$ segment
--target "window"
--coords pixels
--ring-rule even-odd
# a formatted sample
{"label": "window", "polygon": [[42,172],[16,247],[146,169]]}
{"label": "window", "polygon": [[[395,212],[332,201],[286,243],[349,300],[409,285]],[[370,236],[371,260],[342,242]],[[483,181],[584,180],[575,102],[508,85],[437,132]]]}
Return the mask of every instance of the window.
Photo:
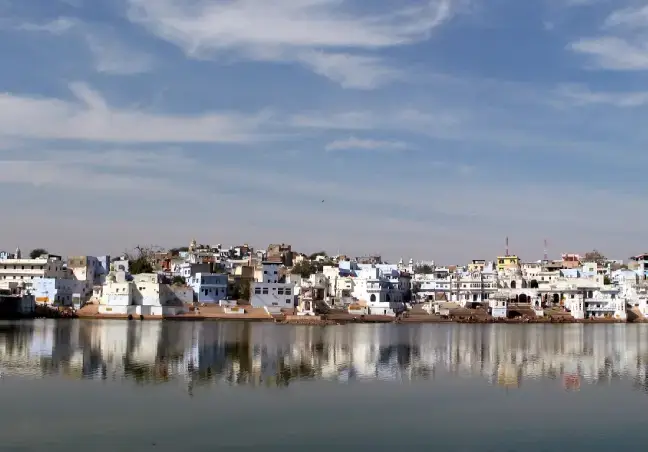
{"label": "window", "polygon": [[282,288],[278,288],[278,295],[283,295],[284,293],[284,289]]}
{"label": "window", "polygon": [[286,288],[285,291],[285,295],[291,295],[291,290],[290,288]]}
{"label": "window", "polygon": [[267,269],[265,272],[264,270],[264,274],[268,274],[268,273]]}
{"label": "window", "polygon": [[255,294],[261,294],[261,288],[257,287],[255,289]]}
{"label": "window", "polygon": [[291,302],[291,300],[290,299],[286,299],[286,304],[290,304]]}
{"label": "window", "polygon": [[264,293],[262,294],[268,294],[268,288],[263,288],[262,292]]}
{"label": "window", "polygon": [[204,295],[208,295],[209,290],[208,289],[204,289]]}
{"label": "window", "polygon": [[278,272],[276,271],[274,271],[275,276]]}
{"label": "window", "polygon": [[375,302],[376,301],[376,297],[375,294],[372,294],[370,298],[371,303],[372,302]]}

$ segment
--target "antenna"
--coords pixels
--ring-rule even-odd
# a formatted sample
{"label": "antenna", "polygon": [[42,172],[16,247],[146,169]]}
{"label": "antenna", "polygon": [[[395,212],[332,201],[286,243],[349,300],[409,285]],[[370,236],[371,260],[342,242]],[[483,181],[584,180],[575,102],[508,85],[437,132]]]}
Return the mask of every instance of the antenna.
{"label": "antenna", "polygon": [[548,261],[547,241],[545,238],[544,240],[544,260],[547,261]]}

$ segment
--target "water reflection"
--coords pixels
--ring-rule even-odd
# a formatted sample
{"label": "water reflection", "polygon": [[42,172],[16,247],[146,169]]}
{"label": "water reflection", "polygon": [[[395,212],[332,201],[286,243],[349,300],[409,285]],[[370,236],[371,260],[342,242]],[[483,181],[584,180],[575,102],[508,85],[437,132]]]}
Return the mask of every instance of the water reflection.
{"label": "water reflection", "polygon": [[0,322],[0,370],[3,376],[35,376],[58,375],[89,379],[128,379],[140,383],[185,382],[190,391],[195,384],[271,385],[284,386],[296,380],[321,379],[340,381],[433,379],[437,372],[484,377],[493,384],[517,388],[525,379],[560,379],[565,389],[578,390],[582,385],[627,380],[640,390],[648,390],[647,368],[648,358],[648,325],[356,325],[329,327],[294,327],[270,324],[214,322],[201,323],[114,321],[39,320],[27,322]]}

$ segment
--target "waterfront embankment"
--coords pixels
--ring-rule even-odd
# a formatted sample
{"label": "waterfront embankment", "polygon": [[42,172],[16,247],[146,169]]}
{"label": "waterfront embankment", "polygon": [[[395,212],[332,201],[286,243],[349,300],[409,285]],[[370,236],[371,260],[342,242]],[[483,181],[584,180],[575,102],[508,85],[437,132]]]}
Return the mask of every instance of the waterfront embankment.
{"label": "waterfront embankment", "polygon": [[[314,316],[299,316],[292,310],[283,310],[281,314],[272,315],[261,308],[254,308],[250,306],[241,306],[243,313],[235,314],[227,313],[224,308],[216,306],[205,306],[196,308],[184,314],[165,316],[134,316],[99,314],[97,305],[88,305],[75,312],[74,317],[89,319],[169,320],[174,321],[210,321],[229,320],[255,322],[272,322],[284,324],[328,325],[372,323],[398,323],[409,324],[426,323],[430,324],[437,323],[508,324],[539,323],[545,324],[598,323],[627,323],[616,319],[609,318],[577,320],[567,313],[560,311],[547,311],[545,316],[538,317],[521,307],[518,311],[512,310],[510,318],[494,318],[482,309],[459,309],[446,316],[429,314],[417,307],[411,311],[398,317],[375,315],[355,315],[342,310],[331,310],[325,313]],[[640,322],[639,318],[632,318],[631,321]]]}

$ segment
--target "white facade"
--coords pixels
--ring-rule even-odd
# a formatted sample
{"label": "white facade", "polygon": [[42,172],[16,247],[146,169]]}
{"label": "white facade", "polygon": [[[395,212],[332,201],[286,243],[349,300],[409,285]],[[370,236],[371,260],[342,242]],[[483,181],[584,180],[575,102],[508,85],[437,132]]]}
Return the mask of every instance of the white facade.
{"label": "white facade", "polygon": [[403,299],[403,293],[399,287],[394,287],[388,278],[381,277],[380,269],[373,266],[363,268],[354,279],[354,285],[352,293],[352,297],[358,300],[360,305],[367,306],[369,314],[394,316],[405,309],[405,305]]}
{"label": "white facade", "polygon": [[269,262],[263,262],[261,269],[256,281],[252,283],[250,288],[251,306],[258,308],[295,308],[295,293],[296,287],[294,283],[279,283],[279,263]]}
{"label": "white facade", "polygon": [[584,300],[586,317],[591,317],[595,318],[604,317],[612,317],[618,320],[627,320],[626,299],[620,296],[618,288],[604,288],[594,291],[593,295]]}
{"label": "white facade", "polygon": [[0,259],[0,285],[4,283],[24,281],[27,287],[31,286],[31,281],[42,278],[66,278],[68,274],[63,265],[63,261],[57,258],[46,257],[34,259]]}
{"label": "white facade", "polygon": [[127,280],[124,272],[111,272],[108,276],[107,281],[102,288],[99,309],[99,313],[106,314],[135,315],[171,315],[183,312],[187,309],[168,285],[160,283],[159,274],[141,274],[135,275],[132,281]]}
{"label": "white facade", "polygon": [[492,297],[489,301],[489,307],[491,312],[491,316],[495,318],[506,318],[508,314],[508,299],[509,297],[504,294],[499,294]]}
{"label": "white facade", "polygon": [[98,274],[99,262],[96,257],[88,256],[82,256],[78,257],[72,257],[68,259],[67,267],[71,277],[80,283],[74,291],[79,294],[83,302],[87,301],[92,297],[94,284],[98,282]]}

